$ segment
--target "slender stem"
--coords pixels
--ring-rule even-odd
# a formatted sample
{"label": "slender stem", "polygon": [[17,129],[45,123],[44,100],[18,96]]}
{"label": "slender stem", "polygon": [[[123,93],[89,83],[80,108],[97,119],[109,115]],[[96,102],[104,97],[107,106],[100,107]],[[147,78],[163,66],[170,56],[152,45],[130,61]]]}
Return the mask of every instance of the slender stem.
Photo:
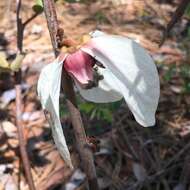
{"label": "slender stem", "polygon": [[16,86],[15,84],[16,96],[16,125],[18,129],[18,134],[19,142],[20,152],[24,168],[26,176],[30,190],[35,190],[35,186],[34,185],[30,168],[30,165],[26,149],[26,142],[24,138],[23,128],[21,116],[22,116],[21,106],[22,104],[21,90],[21,86],[22,85],[18,84]]}
{"label": "slender stem", "polygon": [[[18,129],[19,147],[25,173],[28,183],[30,190],[36,190],[34,184],[31,171],[30,164],[28,156],[26,149],[26,142],[24,138],[23,126],[22,121],[22,112],[21,108],[22,104],[22,94],[21,90],[22,72],[20,68],[19,71],[15,73],[15,82],[16,100],[16,125]],[[22,20],[20,17],[21,0],[17,0],[16,19],[17,17],[17,45],[18,53],[23,53],[22,49],[23,47],[23,43],[24,25],[22,24]]]}
{"label": "slender stem", "polygon": [[16,7],[17,5],[16,10],[16,14],[17,30],[17,48],[20,54],[22,52],[23,44],[23,30],[22,19],[20,17],[20,13],[21,5],[22,1],[20,0],[15,1],[17,2]]}
{"label": "slender stem", "polygon": [[77,107],[75,95],[72,82],[70,78],[67,74],[65,70],[63,68],[62,77],[62,87],[64,90],[66,97],[67,106],[69,111],[74,131],[75,136],[77,143],[76,141],[78,151],[83,164],[82,166],[87,176],[89,188],[91,190],[99,190],[98,184],[97,181],[96,171],[93,158],[92,150],[89,148],[85,131],[80,112]]}
{"label": "slender stem", "polygon": [[40,14],[38,13],[34,13],[31,17],[26,20],[22,25],[23,25],[23,28],[35,18]]}
{"label": "slender stem", "polygon": [[56,58],[59,54],[59,51],[57,39],[58,35],[58,28],[59,28],[56,12],[54,6],[54,2],[51,0],[43,0],[44,9],[45,17],[46,15],[47,25],[48,27],[51,40],[51,41]]}
{"label": "slender stem", "polygon": [[[62,74],[62,87],[64,90],[66,97],[67,106],[70,113],[70,115],[75,135],[76,141],[77,146],[80,157],[83,163],[83,168],[87,176],[89,188],[91,190],[99,190],[98,184],[97,181],[96,171],[94,163],[93,156],[92,152],[90,148],[88,148],[86,135],[82,120],[81,115],[77,107],[74,89],[73,88],[73,84],[71,79],[63,67]],[[59,55],[59,51],[60,43],[62,43],[62,41],[63,33],[58,32],[63,30],[59,28],[55,8],[54,1],[52,0],[43,0],[45,14],[49,31],[54,52],[56,57]]]}
{"label": "slender stem", "polygon": [[159,45],[161,47],[163,44],[165,40],[168,36],[169,33],[178,20],[182,17],[187,7],[190,2],[189,0],[182,0],[179,5],[172,17],[165,30],[163,34],[163,36]]}

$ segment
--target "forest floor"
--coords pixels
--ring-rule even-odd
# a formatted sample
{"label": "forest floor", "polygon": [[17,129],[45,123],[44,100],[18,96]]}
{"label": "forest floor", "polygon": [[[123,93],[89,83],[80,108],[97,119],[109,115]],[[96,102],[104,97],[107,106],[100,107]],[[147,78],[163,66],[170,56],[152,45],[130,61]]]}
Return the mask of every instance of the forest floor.
{"label": "forest floor", "polygon": [[[98,112],[95,106],[88,111],[89,104],[81,100],[81,108],[88,135],[94,137],[99,141],[98,148],[94,154],[97,169],[98,179],[101,189],[120,190],[126,189],[131,190],[141,189],[156,190],[183,190],[188,189],[190,178],[190,93],[190,49],[190,37],[188,31],[190,21],[189,17],[183,17],[174,27],[169,37],[160,49],[158,45],[162,37],[163,30],[169,21],[178,3],[158,3],[152,0],[139,0],[129,1],[125,4],[119,4],[115,5],[105,0],[85,3],[71,3],[60,1],[56,3],[59,22],[66,35],[74,39],[79,39],[83,35],[97,29],[113,34],[117,34],[133,38],[148,50],[156,62],[159,71],[161,86],[161,94],[156,118],[157,122],[156,127],[150,128],[142,128],[135,121],[123,101],[119,107],[113,109],[111,113],[100,106]],[[53,60],[54,56],[44,15],[40,14],[26,28],[24,35],[24,50],[26,54],[22,68],[23,74],[22,93],[23,97],[22,114],[25,138],[27,139],[27,149],[31,163],[33,177],[37,190],[65,190],[84,189],[83,185],[85,177],[83,172],[79,169],[73,172],[64,164],[53,142],[51,131],[42,111],[36,92],[36,86],[39,74],[42,68]],[[28,190],[27,184],[19,155],[19,148],[17,130],[15,123],[15,96],[13,75],[7,73],[0,73],[0,190]],[[16,53],[16,27],[15,4],[8,5],[5,1],[0,1],[0,52],[5,52],[9,61],[13,59]],[[63,103],[62,110],[62,124],[67,130],[66,135],[67,139],[72,132],[70,121]],[[32,1],[23,1],[22,14],[24,20],[32,16]],[[71,141],[70,148],[74,165],[78,168],[80,162]]]}

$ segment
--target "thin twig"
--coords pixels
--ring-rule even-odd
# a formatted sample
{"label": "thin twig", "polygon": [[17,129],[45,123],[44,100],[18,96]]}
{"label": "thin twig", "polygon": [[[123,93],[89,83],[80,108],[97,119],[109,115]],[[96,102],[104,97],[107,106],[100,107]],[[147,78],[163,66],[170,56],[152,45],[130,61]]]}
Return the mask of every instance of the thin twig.
{"label": "thin twig", "polygon": [[17,1],[16,14],[17,30],[17,48],[19,53],[22,53],[23,43],[23,30],[22,19],[20,17],[21,1],[22,0],[17,0],[16,3]]}
{"label": "thin twig", "polygon": [[163,44],[166,38],[167,38],[170,31],[176,23],[183,15],[187,7],[190,2],[189,0],[182,0],[180,4],[173,15],[165,30],[163,34],[163,36],[159,45],[161,47]]}
{"label": "thin twig", "polygon": [[186,144],[183,149],[182,149],[176,154],[166,163],[165,168],[169,167],[171,164],[177,160],[178,160],[178,158],[184,154],[184,153],[188,151],[189,148],[190,150],[190,142]]}
{"label": "thin twig", "polygon": [[24,27],[34,19],[40,14],[38,13],[34,13],[33,15],[24,22],[23,22],[22,26],[23,24]]}
{"label": "thin twig", "polygon": [[51,0],[43,0],[44,10],[47,22],[47,25],[48,27],[51,40],[51,41],[56,58],[59,54],[59,51],[57,37],[58,39],[58,31],[59,27],[57,26],[59,26],[56,13],[54,6],[54,2]]}
{"label": "thin twig", "polygon": [[[75,135],[78,151],[83,164],[83,168],[87,176],[89,187],[90,190],[97,190],[99,189],[97,181],[95,165],[94,164],[93,155],[91,149],[88,147],[87,142],[86,134],[84,128],[82,120],[81,115],[77,107],[74,89],[73,88],[73,84],[71,79],[63,67],[62,78],[62,87],[66,96],[66,100],[68,109],[69,110],[72,123]],[[45,16],[46,14],[47,23],[51,39],[52,44],[56,58],[59,54],[59,47],[61,46],[63,35],[63,30],[59,28],[55,8],[54,1],[50,0],[43,0],[44,8]]]}
{"label": "thin twig", "polygon": [[[25,173],[28,183],[30,190],[36,190],[34,184],[31,171],[30,164],[28,156],[26,149],[26,142],[24,138],[23,126],[22,121],[22,112],[21,108],[22,104],[22,94],[21,90],[22,72],[20,68],[19,71],[15,73],[15,82],[16,100],[16,125],[18,129],[19,147]],[[17,24],[17,45],[18,53],[23,53],[22,49],[23,45],[23,38],[24,30],[24,26],[20,17],[21,1],[22,0],[17,0],[16,14]]]}
{"label": "thin twig", "polygon": [[15,85],[16,95],[16,125],[18,129],[18,134],[19,142],[20,152],[22,159],[23,164],[26,176],[26,178],[28,182],[30,190],[35,190],[35,186],[34,185],[30,168],[30,165],[26,149],[26,142],[24,138],[24,136],[22,122],[21,118],[22,114],[21,107],[22,101],[21,92],[21,88],[20,84],[16,84],[18,85]]}

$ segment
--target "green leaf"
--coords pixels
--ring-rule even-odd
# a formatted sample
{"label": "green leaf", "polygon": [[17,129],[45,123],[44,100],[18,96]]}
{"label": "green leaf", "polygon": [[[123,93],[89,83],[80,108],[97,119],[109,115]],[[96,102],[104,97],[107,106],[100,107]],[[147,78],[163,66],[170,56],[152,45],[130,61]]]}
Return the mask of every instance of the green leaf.
{"label": "green leaf", "polygon": [[43,4],[42,0],[36,0],[35,4],[32,8],[34,12],[39,13],[43,12]]}
{"label": "green leaf", "polygon": [[175,68],[176,70],[175,66],[172,66],[168,67],[168,69],[164,75],[163,77],[166,82],[169,82],[172,78],[175,72]]}
{"label": "green leaf", "polygon": [[0,53],[0,67],[2,68],[6,68],[4,69],[9,68],[9,64],[7,60],[6,61],[6,57],[4,53]]}
{"label": "green leaf", "polygon": [[4,53],[2,52],[0,52],[0,73],[5,72],[9,72],[10,71],[10,67],[9,63],[6,59],[6,57]]}
{"label": "green leaf", "polygon": [[88,113],[92,112],[93,109],[95,109],[96,105],[92,103],[83,103],[79,104],[79,109],[83,112],[87,114],[90,114]]}
{"label": "green leaf", "polygon": [[190,17],[190,4],[189,4],[186,9],[185,14],[186,16]]}
{"label": "green leaf", "polygon": [[101,109],[101,114],[102,118],[108,122],[112,122],[113,120],[113,116],[112,111],[107,108],[103,109]]}
{"label": "green leaf", "polygon": [[10,69],[13,71],[18,72],[21,67],[23,60],[25,56],[24,54],[17,54],[16,58],[14,59],[10,66]]}

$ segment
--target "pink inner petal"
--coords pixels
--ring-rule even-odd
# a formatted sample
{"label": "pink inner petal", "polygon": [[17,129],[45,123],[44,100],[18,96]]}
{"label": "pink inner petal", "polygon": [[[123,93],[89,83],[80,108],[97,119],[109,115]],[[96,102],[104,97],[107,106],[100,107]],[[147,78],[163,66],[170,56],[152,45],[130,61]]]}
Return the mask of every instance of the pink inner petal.
{"label": "pink inner petal", "polygon": [[86,53],[80,50],[78,50],[78,51],[67,56],[64,62],[64,67],[69,74],[81,84],[88,84],[88,82],[93,80],[93,70],[92,68],[95,63],[95,59]]}

